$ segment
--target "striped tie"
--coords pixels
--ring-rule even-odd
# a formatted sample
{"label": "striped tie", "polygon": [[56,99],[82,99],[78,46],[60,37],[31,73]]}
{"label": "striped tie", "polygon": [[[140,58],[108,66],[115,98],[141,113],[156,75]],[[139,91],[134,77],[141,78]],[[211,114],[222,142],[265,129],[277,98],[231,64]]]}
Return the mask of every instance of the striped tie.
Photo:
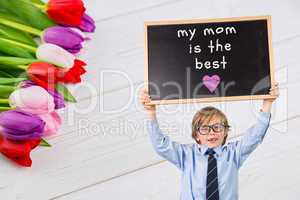
{"label": "striped tie", "polygon": [[219,200],[218,181],[217,162],[215,157],[214,156],[215,152],[213,149],[209,149],[206,151],[206,155],[209,155],[208,158],[207,178],[206,189],[206,200]]}

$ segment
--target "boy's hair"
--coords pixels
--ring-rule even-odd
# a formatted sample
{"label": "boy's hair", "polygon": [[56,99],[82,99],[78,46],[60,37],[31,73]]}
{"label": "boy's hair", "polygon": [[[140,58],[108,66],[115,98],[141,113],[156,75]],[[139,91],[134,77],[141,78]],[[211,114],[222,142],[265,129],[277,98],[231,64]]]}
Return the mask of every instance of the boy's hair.
{"label": "boy's hair", "polygon": [[221,120],[221,124],[222,122],[225,126],[225,135],[224,140],[222,144],[223,146],[225,143],[227,138],[229,127],[228,121],[226,116],[223,112],[216,108],[211,106],[207,106],[198,111],[194,116],[192,122],[192,137],[196,142],[200,144],[201,143],[196,140],[197,130],[198,132],[197,127],[202,124],[206,121],[208,122],[214,117],[219,117]]}

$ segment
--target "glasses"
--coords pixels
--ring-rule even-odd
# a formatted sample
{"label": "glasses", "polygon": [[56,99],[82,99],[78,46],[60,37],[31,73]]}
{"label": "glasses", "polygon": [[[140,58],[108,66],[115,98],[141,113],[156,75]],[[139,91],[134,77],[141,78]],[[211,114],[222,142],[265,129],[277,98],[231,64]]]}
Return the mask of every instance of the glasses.
{"label": "glasses", "polygon": [[206,135],[210,133],[211,129],[212,130],[216,133],[220,133],[224,131],[225,129],[231,127],[220,123],[215,123],[217,124],[209,125],[201,125],[197,127],[197,131],[202,135]]}

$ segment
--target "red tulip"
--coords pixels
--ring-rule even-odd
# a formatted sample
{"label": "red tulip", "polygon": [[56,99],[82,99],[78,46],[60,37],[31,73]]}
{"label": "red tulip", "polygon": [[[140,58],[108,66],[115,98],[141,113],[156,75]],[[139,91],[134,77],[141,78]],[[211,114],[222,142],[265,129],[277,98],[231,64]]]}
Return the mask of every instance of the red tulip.
{"label": "red tulip", "polygon": [[18,141],[10,140],[1,136],[0,137],[0,152],[9,159],[15,162],[20,165],[27,167],[29,167],[32,165],[32,161],[30,157],[30,154],[31,150],[38,146],[40,143],[41,139],[28,140],[24,141]]}
{"label": "red tulip", "polygon": [[86,63],[80,60],[76,59],[74,62],[74,63],[73,67],[69,69],[67,73],[65,74],[64,78],[65,82],[70,83],[77,83],[81,82],[81,77],[79,77],[87,71],[82,67],[86,65]]}
{"label": "red tulip", "polygon": [[86,65],[83,61],[79,60],[75,60],[74,62],[74,66],[69,69],[65,68],[58,68],[51,64],[43,62],[35,62],[30,64],[27,70],[27,73],[30,79],[42,87],[48,89],[54,89],[56,83],[77,83],[81,82],[81,80],[80,76],[86,72],[86,70],[82,67]]}
{"label": "red tulip", "polygon": [[80,0],[50,0],[48,3],[47,7],[47,11],[49,18],[50,18],[59,24],[65,25],[76,26],[81,24],[81,20],[85,11],[84,3]]}
{"label": "red tulip", "polygon": [[58,69],[53,65],[48,63],[42,62],[35,62],[31,64],[30,64],[27,70],[27,73],[30,79],[36,83],[38,85],[39,85],[44,88],[49,89],[54,89],[55,84],[57,81],[57,79],[56,78]]}

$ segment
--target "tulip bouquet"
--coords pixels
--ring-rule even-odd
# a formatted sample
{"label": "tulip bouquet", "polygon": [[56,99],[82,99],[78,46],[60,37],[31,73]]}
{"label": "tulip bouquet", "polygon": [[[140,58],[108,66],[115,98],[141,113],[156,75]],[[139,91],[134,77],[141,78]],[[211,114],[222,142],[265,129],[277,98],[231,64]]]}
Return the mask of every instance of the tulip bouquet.
{"label": "tulip bouquet", "polygon": [[90,16],[86,14],[84,4],[81,0],[50,0],[46,3],[40,0],[0,0],[0,153],[9,159],[22,166],[30,167],[32,163],[29,152],[38,146],[51,146],[45,139],[46,137],[57,133],[61,125],[62,121],[56,110],[65,107],[67,102],[76,102],[76,100],[68,90],[65,84],[76,84],[81,82],[81,77],[86,71],[85,69],[86,63],[78,58],[78,56],[85,43],[91,39],[86,35],[95,31],[95,22]]}

